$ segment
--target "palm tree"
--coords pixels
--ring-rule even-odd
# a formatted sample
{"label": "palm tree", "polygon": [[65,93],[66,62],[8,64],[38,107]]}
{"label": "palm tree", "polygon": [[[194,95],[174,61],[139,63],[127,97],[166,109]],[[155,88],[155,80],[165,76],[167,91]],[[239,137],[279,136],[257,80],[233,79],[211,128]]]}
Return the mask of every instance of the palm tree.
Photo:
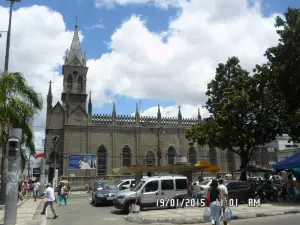
{"label": "palm tree", "polygon": [[[5,159],[4,154],[5,156],[6,145],[9,135],[9,130],[11,127],[20,128],[22,129],[22,138],[21,143],[25,145],[30,151],[31,156],[35,154],[34,133],[32,129],[33,120],[35,115],[42,109],[43,104],[42,97],[28,85],[25,78],[19,73],[0,73],[0,140],[0,149],[2,150],[1,167],[1,175],[2,175],[5,169],[4,163]],[[22,151],[21,160],[21,168],[24,168],[27,158]],[[5,194],[5,182],[1,182],[1,194]],[[3,196],[1,195],[0,204],[3,203]],[[4,179],[3,175],[0,179]]]}

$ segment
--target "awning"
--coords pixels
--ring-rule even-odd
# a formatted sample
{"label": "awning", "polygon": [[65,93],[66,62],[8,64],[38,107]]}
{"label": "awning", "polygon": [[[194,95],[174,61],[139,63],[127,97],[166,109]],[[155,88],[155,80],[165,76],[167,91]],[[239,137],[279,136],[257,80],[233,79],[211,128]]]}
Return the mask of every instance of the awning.
{"label": "awning", "polygon": [[159,166],[149,167],[130,167],[114,168],[113,171],[114,174],[131,173],[135,173],[154,172],[202,172],[200,171],[209,172],[215,172],[219,171],[219,168],[215,166],[210,164],[210,166],[206,166],[205,168],[200,166],[199,167],[195,166],[187,165],[172,165],[157,167]]}
{"label": "awning", "polygon": [[299,168],[300,166],[300,152],[299,152],[294,155],[287,158],[274,165],[273,164],[273,168],[277,171],[279,171],[287,169]]}

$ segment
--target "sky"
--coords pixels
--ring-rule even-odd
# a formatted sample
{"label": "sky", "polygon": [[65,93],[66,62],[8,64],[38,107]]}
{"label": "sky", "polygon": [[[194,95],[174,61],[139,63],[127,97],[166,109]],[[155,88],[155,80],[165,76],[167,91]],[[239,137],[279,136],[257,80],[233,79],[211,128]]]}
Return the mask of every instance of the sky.
{"label": "sky", "polygon": [[[182,117],[196,117],[199,106],[202,117],[207,117],[209,113],[202,107],[207,99],[205,94],[207,85],[214,77],[218,63],[225,63],[229,57],[236,56],[240,59],[242,66],[251,72],[254,65],[265,62],[264,52],[267,48],[277,44],[278,38],[274,25],[276,16],[282,16],[288,7],[299,7],[300,4],[298,0],[199,0],[41,0],[25,0],[14,4],[13,11],[9,71],[23,73],[30,85],[43,96],[45,103],[50,79],[52,81],[53,105],[60,100],[62,88],[61,68],[65,51],[70,47],[77,15],[83,50],[86,54],[89,69],[87,79],[87,90],[92,92],[93,113],[110,114],[112,110],[112,102],[115,101],[117,114],[134,114],[137,102],[142,115],[156,116],[158,103],[163,117],[177,117],[179,104],[181,107]],[[9,2],[2,0],[0,4],[0,31],[4,31],[0,40],[0,62],[4,62],[5,48],[9,14]],[[45,104],[44,109],[36,116],[34,124],[35,138],[38,151],[43,150],[42,143],[45,131]]]}

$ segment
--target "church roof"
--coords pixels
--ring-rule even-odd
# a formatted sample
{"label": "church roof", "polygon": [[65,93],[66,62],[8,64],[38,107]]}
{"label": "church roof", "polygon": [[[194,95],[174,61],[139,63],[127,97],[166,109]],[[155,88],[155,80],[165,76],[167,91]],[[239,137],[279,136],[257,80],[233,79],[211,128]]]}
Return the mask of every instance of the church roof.
{"label": "church roof", "polygon": [[71,45],[71,47],[66,56],[66,60],[65,64],[68,65],[75,65],[84,66],[85,63],[84,62],[85,60],[83,56],[80,42],[79,38],[79,34],[77,20],[77,16],[76,18],[76,22],[75,29]]}

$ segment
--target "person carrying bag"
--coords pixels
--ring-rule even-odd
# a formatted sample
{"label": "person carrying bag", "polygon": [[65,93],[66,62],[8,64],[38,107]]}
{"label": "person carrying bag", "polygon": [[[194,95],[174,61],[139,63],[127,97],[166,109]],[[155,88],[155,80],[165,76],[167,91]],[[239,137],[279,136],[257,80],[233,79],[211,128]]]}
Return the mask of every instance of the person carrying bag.
{"label": "person carrying bag", "polygon": [[[218,180],[214,179],[211,184],[208,190],[207,196],[206,200],[209,201],[210,217],[210,221],[211,221],[213,225],[220,225],[221,206],[220,201],[220,191],[218,187]],[[204,214],[207,213],[207,209],[205,212],[204,210]]]}

